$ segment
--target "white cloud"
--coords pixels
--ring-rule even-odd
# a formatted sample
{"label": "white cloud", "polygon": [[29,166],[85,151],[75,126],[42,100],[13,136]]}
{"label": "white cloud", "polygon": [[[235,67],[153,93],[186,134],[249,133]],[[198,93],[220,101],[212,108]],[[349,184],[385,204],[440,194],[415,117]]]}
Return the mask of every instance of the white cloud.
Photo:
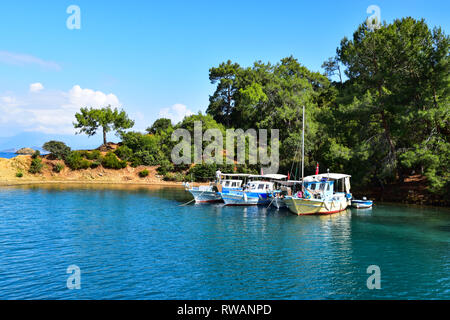
{"label": "white cloud", "polygon": [[37,65],[44,69],[60,71],[61,69],[60,65],[54,62],[50,61],[46,61],[37,57],[28,54],[14,53],[6,51],[0,51],[0,62],[5,64],[21,66],[32,65]]}
{"label": "white cloud", "polygon": [[116,95],[112,94],[106,94],[100,91],[96,91],[89,89],[83,89],[79,85],[75,85],[68,91],[52,91],[48,90],[42,91],[39,95],[31,94],[37,91],[32,91],[30,85],[30,93],[22,96],[17,96],[10,94],[2,96],[0,93],[0,128],[6,131],[0,131],[0,136],[10,130],[27,131],[33,131],[54,134],[71,134],[76,133],[72,123],[74,120],[74,115],[82,107],[103,107],[109,105],[116,107],[120,106],[120,102]]}
{"label": "white cloud", "polygon": [[175,124],[183,120],[185,116],[189,116],[195,114],[184,105],[182,104],[174,104],[174,105],[168,108],[164,108],[160,110],[159,114],[159,118],[160,117],[171,119],[174,124]]}
{"label": "white cloud", "polygon": [[40,83],[32,83],[34,84],[30,84],[30,86],[29,91],[33,93],[36,93],[44,89],[44,86]]}

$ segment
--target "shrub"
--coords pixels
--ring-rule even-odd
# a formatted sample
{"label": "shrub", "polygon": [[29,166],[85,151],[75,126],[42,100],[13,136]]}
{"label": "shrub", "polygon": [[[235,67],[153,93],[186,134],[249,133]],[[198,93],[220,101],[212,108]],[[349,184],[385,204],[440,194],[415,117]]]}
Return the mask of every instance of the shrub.
{"label": "shrub", "polygon": [[95,161],[91,163],[91,168],[95,169],[96,168],[100,166],[102,164],[98,161]]}
{"label": "shrub", "polygon": [[102,163],[103,167],[111,169],[121,169],[126,167],[128,162],[119,160],[116,155],[112,152],[108,152],[104,158],[103,159]]}
{"label": "shrub", "polygon": [[164,176],[164,180],[167,181],[172,181],[181,182],[185,180],[185,177],[182,173],[178,173],[180,172],[174,173],[169,172],[165,175]]}
{"label": "shrub", "polygon": [[191,175],[194,181],[203,181],[214,180],[215,178],[215,173],[217,169],[217,168],[216,164],[197,164],[191,168],[187,174]]}
{"label": "shrub", "polygon": [[91,152],[87,152],[85,157],[89,160],[95,160],[100,161],[102,160],[102,156],[100,151],[98,150],[94,150]]}
{"label": "shrub", "polygon": [[128,147],[123,145],[116,149],[114,153],[122,160],[123,160],[127,161],[131,159],[133,155],[133,151]]}
{"label": "shrub", "polygon": [[80,155],[84,158],[89,159],[90,155],[90,152],[86,150],[80,150],[78,151]]}
{"label": "shrub", "polygon": [[43,145],[43,149],[49,152],[50,152],[50,156],[55,158],[58,159],[63,160],[70,154],[71,150],[70,146],[69,148],[65,143],[58,141],[52,141],[54,140],[47,142]]}
{"label": "shrub", "polygon": [[40,173],[41,173],[43,166],[42,160],[40,158],[36,157],[37,158],[33,158],[30,167],[29,172],[33,174]]}
{"label": "shrub", "polygon": [[168,160],[165,159],[161,161],[160,165],[157,169],[157,172],[162,175],[164,175],[175,170],[173,163]]}
{"label": "shrub", "polygon": [[18,171],[16,174],[16,177],[21,178],[23,177],[23,172],[22,171]]}
{"label": "shrub", "polygon": [[73,170],[85,169],[90,168],[91,164],[91,162],[87,160],[82,157],[82,153],[78,151],[73,151],[67,156],[66,161],[67,166]]}
{"label": "shrub", "polygon": [[135,156],[130,159],[131,165],[134,169],[135,168],[139,166],[142,165],[142,161],[139,157]]}
{"label": "shrub", "polygon": [[31,157],[33,158],[31,159],[35,159],[39,157],[40,157],[41,154],[39,150],[36,150]]}
{"label": "shrub", "polygon": [[148,176],[149,175],[149,171],[146,169],[143,170],[139,172],[139,177],[144,178]]}
{"label": "shrub", "polygon": [[63,170],[65,166],[63,164],[59,163],[58,163],[54,165],[53,170],[54,172],[59,173]]}

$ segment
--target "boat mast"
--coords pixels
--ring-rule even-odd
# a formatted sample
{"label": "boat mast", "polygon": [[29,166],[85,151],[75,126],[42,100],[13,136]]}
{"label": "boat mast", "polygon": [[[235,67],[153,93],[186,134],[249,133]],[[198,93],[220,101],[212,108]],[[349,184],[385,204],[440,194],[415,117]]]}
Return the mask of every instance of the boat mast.
{"label": "boat mast", "polygon": [[303,104],[303,108],[302,125],[302,181],[302,190],[303,192],[303,188],[304,170],[304,141],[305,123],[305,107]]}

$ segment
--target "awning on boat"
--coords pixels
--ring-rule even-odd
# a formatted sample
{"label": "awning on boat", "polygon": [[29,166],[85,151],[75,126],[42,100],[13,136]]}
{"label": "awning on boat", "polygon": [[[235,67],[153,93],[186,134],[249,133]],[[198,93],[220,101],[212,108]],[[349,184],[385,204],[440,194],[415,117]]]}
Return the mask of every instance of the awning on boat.
{"label": "awning on boat", "polygon": [[290,180],[286,181],[282,181],[278,182],[279,184],[288,186],[292,186],[298,184],[302,184],[302,181],[300,180]]}
{"label": "awning on boat", "polygon": [[324,178],[326,178],[330,180],[338,180],[346,178],[350,178],[351,176],[346,174],[334,173],[323,173],[325,174],[321,174],[309,176],[305,177],[304,180],[306,182],[319,182]]}
{"label": "awning on boat", "polygon": [[250,174],[246,174],[230,173],[221,173],[221,176],[236,177],[247,177],[252,175]]}
{"label": "awning on boat", "polygon": [[286,175],[278,174],[267,174],[265,175],[251,175],[248,177],[253,178],[263,178],[267,179],[282,180],[287,178],[287,176]]}

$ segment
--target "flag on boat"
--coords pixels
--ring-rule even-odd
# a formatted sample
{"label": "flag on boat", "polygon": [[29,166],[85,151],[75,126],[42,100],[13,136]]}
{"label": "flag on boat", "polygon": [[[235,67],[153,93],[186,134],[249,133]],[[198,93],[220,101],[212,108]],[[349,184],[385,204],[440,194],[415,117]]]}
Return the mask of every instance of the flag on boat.
{"label": "flag on boat", "polygon": [[318,175],[319,173],[319,163],[317,163],[316,168],[315,175]]}

